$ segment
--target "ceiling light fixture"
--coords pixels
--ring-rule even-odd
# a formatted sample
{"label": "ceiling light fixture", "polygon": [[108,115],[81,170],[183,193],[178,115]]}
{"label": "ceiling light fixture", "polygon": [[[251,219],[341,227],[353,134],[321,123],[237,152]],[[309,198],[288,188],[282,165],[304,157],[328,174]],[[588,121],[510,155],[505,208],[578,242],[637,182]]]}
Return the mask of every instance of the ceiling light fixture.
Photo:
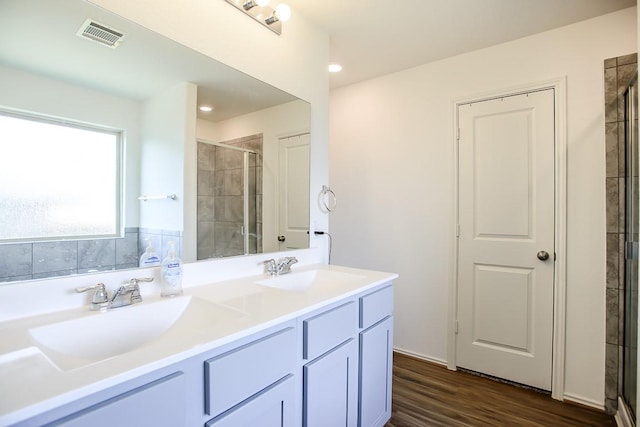
{"label": "ceiling light fixture", "polygon": [[203,105],[199,107],[199,110],[203,112],[209,112],[213,111],[213,107],[207,105]]}
{"label": "ceiling light fixture", "polygon": [[244,2],[242,6],[245,11],[247,11],[257,6],[261,7],[265,7],[269,4],[269,0],[248,0]]}
{"label": "ceiling light fixture", "polygon": [[265,20],[267,25],[271,25],[276,22],[280,21],[285,22],[289,20],[291,16],[291,10],[289,6],[281,2],[276,8],[274,13]]}
{"label": "ceiling light fixture", "polygon": [[328,67],[328,71],[331,73],[336,73],[341,71],[343,67],[339,64],[335,63],[331,63]]}
{"label": "ceiling light fixture", "polygon": [[291,16],[291,10],[289,6],[283,3],[281,3],[274,9],[268,6],[270,0],[224,0],[228,3],[279,35],[282,33],[282,22],[285,22],[289,20]]}

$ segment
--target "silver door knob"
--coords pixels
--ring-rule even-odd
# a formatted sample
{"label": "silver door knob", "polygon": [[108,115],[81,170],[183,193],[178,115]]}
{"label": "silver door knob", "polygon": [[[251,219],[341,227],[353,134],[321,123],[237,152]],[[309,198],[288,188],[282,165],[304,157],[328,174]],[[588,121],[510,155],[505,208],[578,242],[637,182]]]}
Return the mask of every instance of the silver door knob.
{"label": "silver door knob", "polygon": [[545,251],[539,251],[537,254],[537,258],[542,261],[545,261],[549,259],[549,253]]}
{"label": "silver door knob", "polygon": [[278,242],[285,242],[286,238],[284,235],[281,235],[277,237]]}

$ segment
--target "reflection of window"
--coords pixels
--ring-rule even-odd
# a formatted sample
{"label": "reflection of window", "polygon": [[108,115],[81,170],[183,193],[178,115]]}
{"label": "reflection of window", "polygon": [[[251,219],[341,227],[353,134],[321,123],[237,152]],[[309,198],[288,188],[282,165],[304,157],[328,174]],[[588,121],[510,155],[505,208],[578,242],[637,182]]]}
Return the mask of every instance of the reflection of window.
{"label": "reflection of window", "polygon": [[0,112],[0,241],[29,241],[68,238],[111,237],[120,235],[120,193],[121,132],[31,116]]}

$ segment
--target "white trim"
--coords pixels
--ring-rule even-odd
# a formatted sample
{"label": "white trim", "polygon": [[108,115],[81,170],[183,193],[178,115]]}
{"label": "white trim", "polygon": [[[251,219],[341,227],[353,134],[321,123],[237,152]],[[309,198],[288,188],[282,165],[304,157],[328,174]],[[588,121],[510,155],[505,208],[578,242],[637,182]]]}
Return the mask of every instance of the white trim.
{"label": "white trim", "polygon": [[569,394],[568,393],[563,396],[565,401],[575,403],[584,406],[588,407],[604,412],[604,407],[602,403],[594,400],[575,395]]}
{"label": "white trim", "polygon": [[431,363],[439,365],[447,368],[447,362],[443,359],[431,357],[395,347],[393,349],[394,352],[408,356]]}
{"label": "white trim", "polygon": [[635,424],[627,406],[623,399],[618,395],[618,409],[614,417],[618,427],[635,427]]}
{"label": "white trim", "polygon": [[564,392],[566,325],[566,214],[567,209],[566,192],[567,179],[566,172],[567,133],[566,128],[566,76],[529,85],[524,85],[453,101],[454,119],[453,139],[454,147],[454,191],[453,252],[452,279],[449,285],[449,303],[447,333],[447,367],[452,370],[456,370],[456,342],[455,325],[457,317],[458,267],[458,242],[456,231],[459,218],[458,198],[459,194],[458,165],[459,154],[457,138],[458,128],[458,107],[469,102],[477,102],[493,98],[546,89],[554,89],[555,99],[555,225],[555,249],[556,255],[553,303],[553,341],[551,390],[553,398],[559,400],[567,399],[601,409],[603,405],[577,397],[568,396]]}

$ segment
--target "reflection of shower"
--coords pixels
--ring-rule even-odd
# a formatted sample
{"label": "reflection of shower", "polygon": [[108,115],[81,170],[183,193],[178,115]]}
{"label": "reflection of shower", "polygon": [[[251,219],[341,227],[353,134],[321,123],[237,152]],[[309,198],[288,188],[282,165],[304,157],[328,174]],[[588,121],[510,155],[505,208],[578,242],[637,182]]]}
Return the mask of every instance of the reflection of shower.
{"label": "reflection of shower", "polygon": [[257,135],[223,143],[216,143],[198,139],[198,162],[197,181],[198,185],[197,224],[197,260],[261,252],[261,219],[259,203],[261,192],[257,182],[261,169],[262,135]]}

